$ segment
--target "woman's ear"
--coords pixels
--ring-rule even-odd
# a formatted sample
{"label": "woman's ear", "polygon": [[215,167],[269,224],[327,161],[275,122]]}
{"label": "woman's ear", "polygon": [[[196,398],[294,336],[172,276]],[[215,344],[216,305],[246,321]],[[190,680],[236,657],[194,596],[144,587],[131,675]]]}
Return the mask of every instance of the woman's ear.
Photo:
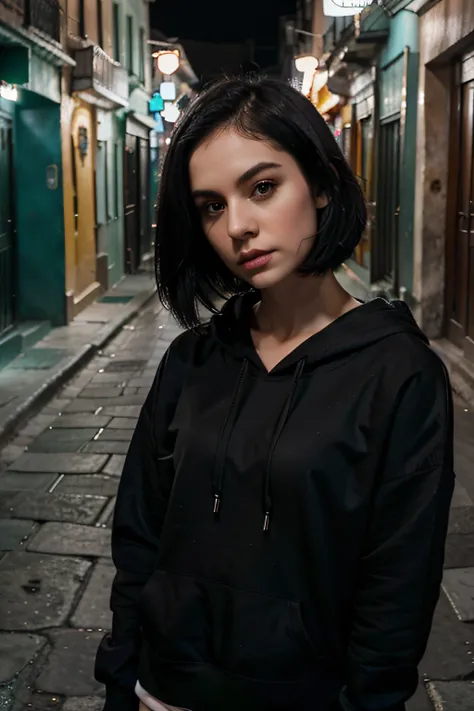
{"label": "woman's ear", "polygon": [[327,206],[329,202],[329,200],[326,194],[325,193],[321,193],[321,194],[316,196],[316,207],[317,209],[321,209]]}

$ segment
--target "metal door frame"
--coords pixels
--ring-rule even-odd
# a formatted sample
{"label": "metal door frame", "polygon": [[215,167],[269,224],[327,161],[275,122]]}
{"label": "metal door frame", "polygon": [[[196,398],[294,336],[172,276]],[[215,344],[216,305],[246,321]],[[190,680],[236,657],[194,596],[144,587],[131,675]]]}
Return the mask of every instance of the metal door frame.
{"label": "metal door frame", "polygon": [[[372,281],[384,280],[390,283],[396,294],[398,289],[398,246],[399,238],[397,217],[399,213],[400,197],[400,163],[402,151],[401,138],[401,114],[397,113],[379,121],[378,134],[378,155],[379,161],[377,203],[376,210],[377,238],[373,248],[375,253],[372,263]],[[390,236],[384,233],[388,219],[393,220],[392,226],[393,232]],[[398,145],[397,154],[393,156],[395,145],[389,141],[398,135]],[[387,170],[391,181],[390,186],[382,172],[382,165]],[[386,215],[388,207],[395,207],[394,214]],[[393,198],[391,205],[387,204],[391,193]],[[389,188],[394,187],[394,194]],[[391,156],[387,156],[390,149]],[[392,163],[392,157],[396,158]]]}

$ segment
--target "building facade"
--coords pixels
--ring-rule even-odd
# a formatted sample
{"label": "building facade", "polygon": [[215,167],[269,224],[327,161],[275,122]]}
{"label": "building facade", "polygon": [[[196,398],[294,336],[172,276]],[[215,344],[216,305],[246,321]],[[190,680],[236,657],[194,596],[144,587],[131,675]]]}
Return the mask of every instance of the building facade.
{"label": "building facade", "polygon": [[24,346],[41,337],[50,326],[65,323],[65,249],[63,211],[63,180],[61,156],[61,70],[74,64],[63,47],[64,30],[60,5],[57,0],[0,0],[0,183],[2,188],[0,192],[0,366],[18,354]]}
{"label": "building facade", "polygon": [[[353,168],[366,195],[369,216],[367,228],[360,244],[348,264],[368,293],[381,293],[391,298],[401,298],[413,303],[414,253],[413,227],[415,203],[416,140],[419,54],[419,17],[407,9],[407,0],[382,0],[377,4],[368,5],[358,16],[326,18],[324,37],[324,58],[327,71],[327,82],[313,97],[315,104],[331,126],[345,156]],[[315,3],[320,10],[321,3]]]}
{"label": "building facade", "polygon": [[445,338],[451,349],[453,362],[461,357],[469,364],[474,362],[474,193],[473,147],[474,121],[474,3],[440,0],[436,2],[410,2],[409,7],[420,14],[420,78],[418,100],[415,236],[415,281],[419,320],[431,338]]}
{"label": "building facade", "polygon": [[66,253],[66,283],[67,317],[69,321],[102,292],[120,279],[124,271],[123,260],[122,150],[115,114],[116,110],[128,106],[128,82],[126,70],[114,58],[113,5],[111,0],[67,0],[67,48],[76,65],[71,69],[63,68],[62,79],[61,124],[64,185],[64,214]]}
{"label": "building facade", "polygon": [[117,283],[125,273],[136,270],[151,251],[150,166],[150,133],[155,124],[149,113],[151,70],[149,58],[149,3],[141,0],[0,0],[0,233],[0,367],[54,326],[67,323],[105,290]]}
{"label": "building facade", "polygon": [[119,0],[113,3],[115,57],[126,68],[128,79],[128,108],[117,112],[123,146],[122,160],[123,166],[124,252],[124,268],[127,273],[133,273],[146,261],[150,259],[152,251],[151,216],[150,205],[150,134],[154,127],[154,122],[149,112],[149,103],[151,96],[151,68],[149,60],[149,2],[142,0]]}
{"label": "building facade", "polygon": [[[313,11],[323,28],[324,44],[313,87],[307,94],[327,121],[365,191],[369,215],[368,226],[362,242],[346,265],[366,296],[379,294],[408,301],[423,329],[438,345],[447,360],[469,384],[474,395],[474,3],[455,0],[381,0],[366,7],[355,17],[323,17],[321,0],[314,0]],[[296,21],[308,29],[305,1],[301,1]],[[310,51],[308,44],[293,51]]]}

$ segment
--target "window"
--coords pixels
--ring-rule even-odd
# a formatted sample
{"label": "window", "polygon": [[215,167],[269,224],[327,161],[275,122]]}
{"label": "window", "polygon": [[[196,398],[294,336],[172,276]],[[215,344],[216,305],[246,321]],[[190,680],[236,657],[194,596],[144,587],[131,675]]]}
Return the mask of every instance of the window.
{"label": "window", "polygon": [[99,46],[103,48],[103,4],[102,0],[97,0],[97,18],[98,38],[98,42]]}
{"label": "window", "polygon": [[119,3],[113,2],[113,27],[114,49],[114,57],[115,61],[119,62],[121,61],[120,54],[121,47],[120,46],[120,28],[119,7]]}
{"label": "window", "polygon": [[80,37],[84,38],[86,33],[85,24],[85,13],[84,0],[80,0],[79,7],[79,33]]}
{"label": "window", "polygon": [[145,32],[144,28],[140,28],[139,49],[139,78],[141,83],[145,83],[145,55],[146,45]]}
{"label": "window", "polygon": [[133,42],[133,16],[127,15],[126,22],[127,20],[126,45],[126,63],[129,74],[134,74],[133,49],[134,51]]}

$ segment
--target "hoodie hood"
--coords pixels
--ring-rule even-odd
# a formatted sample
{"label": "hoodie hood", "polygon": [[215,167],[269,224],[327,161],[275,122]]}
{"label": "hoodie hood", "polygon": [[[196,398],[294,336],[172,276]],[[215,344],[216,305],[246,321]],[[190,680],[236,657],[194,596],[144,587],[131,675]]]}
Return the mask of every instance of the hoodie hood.
{"label": "hoodie hood", "polygon": [[[280,375],[293,373],[296,365],[304,360],[306,369],[311,369],[323,363],[363,349],[387,338],[400,333],[410,334],[428,344],[428,340],[416,323],[408,306],[402,301],[389,302],[382,298],[376,298],[343,315],[321,331],[308,338],[277,365],[268,375]],[[260,292],[254,291],[233,297],[225,304],[220,314],[213,317],[210,325],[211,333],[226,350],[239,360],[246,360],[263,370],[263,366],[255,350],[249,328],[252,310],[255,305],[260,299]]]}
{"label": "hoodie hood", "polygon": [[251,337],[249,325],[254,305],[260,300],[260,292],[252,292],[234,297],[227,302],[221,313],[211,319],[211,332],[221,345],[237,359],[242,361],[233,396],[223,425],[215,458],[212,481],[214,502],[213,506],[214,514],[219,515],[224,486],[225,469],[229,443],[246,389],[250,362],[268,377],[292,374],[272,436],[266,460],[263,495],[263,530],[268,532],[272,511],[271,482],[273,457],[280,438],[291,415],[299,382],[305,371],[310,371],[322,364],[361,350],[378,342],[399,333],[411,334],[427,344],[427,339],[417,325],[407,305],[400,301],[388,302],[381,298],[365,303],[340,317],[324,329],[308,338],[281,361],[268,373],[258,356]]}

